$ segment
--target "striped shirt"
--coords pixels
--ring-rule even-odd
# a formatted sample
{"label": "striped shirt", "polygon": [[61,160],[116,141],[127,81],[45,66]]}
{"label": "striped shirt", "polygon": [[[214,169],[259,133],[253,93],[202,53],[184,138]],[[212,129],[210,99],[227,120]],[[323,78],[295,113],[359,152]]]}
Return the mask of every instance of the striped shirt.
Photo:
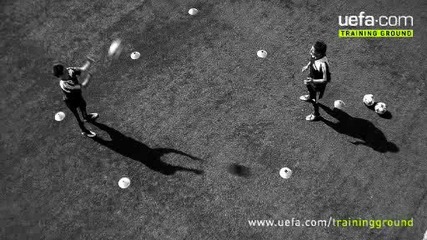
{"label": "striped shirt", "polygon": [[82,97],[81,85],[80,84],[77,78],[81,73],[81,72],[82,71],[77,68],[73,67],[70,67],[66,68],[68,72],[68,77],[65,79],[61,79],[59,83],[60,86],[64,94],[64,99],[74,99]]}

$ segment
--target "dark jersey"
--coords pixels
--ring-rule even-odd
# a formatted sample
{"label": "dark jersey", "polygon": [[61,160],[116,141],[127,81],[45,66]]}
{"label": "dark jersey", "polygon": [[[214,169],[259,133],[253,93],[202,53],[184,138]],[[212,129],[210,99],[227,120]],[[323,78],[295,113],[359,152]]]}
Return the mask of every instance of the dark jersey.
{"label": "dark jersey", "polygon": [[310,59],[310,63],[309,68],[310,71],[308,76],[314,79],[323,79],[323,75],[325,70],[327,75],[327,81],[325,82],[330,82],[331,78],[331,74],[330,74],[328,61],[326,57],[324,57],[322,58],[317,60],[313,58]]}
{"label": "dark jersey", "polygon": [[81,73],[79,69],[71,67],[69,67],[68,69],[67,67],[68,74],[68,78],[60,80],[60,86],[64,94],[64,99],[70,99],[70,100],[83,98],[82,97],[82,95],[81,86],[77,78]]}

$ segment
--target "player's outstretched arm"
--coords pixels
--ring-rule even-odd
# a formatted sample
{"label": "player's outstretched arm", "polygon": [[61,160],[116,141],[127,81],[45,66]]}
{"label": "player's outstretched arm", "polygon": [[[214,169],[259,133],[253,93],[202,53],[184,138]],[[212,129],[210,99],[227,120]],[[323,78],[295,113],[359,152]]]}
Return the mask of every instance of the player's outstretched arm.
{"label": "player's outstretched arm", "polygon": [[302,68],[302,72],[306,71],[309,67],[310,63],[310,62]]}
{"label": "player's outstretched arm", "polygon": [[85,64],[81,67],[78,69],[81,71],[86,71],[94,61],[94,59],[88,56],[87,55],[87,60]]}
{"label": "player's outstretched arm", "polygon": [[83,87],[87,87],[89,83],[92,76],[91,72],[90,74],[89,72],[86,77],[82,83],[81,86]]}

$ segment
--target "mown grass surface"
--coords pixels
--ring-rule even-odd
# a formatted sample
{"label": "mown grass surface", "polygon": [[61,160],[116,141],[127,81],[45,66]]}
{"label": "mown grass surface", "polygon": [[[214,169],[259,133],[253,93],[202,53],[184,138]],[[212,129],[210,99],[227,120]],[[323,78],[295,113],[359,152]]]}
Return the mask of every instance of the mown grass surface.
{"label": "mown grass surface", "polygon": [[[2,6],[1,106],[1,193],[2,239],[349,239],[421,239],[427,223],[425,211],[426,199],[426,95],[425,43],[426,3],[414,0],[405,4],[395,1],[326,1],[320,4],[315,1],[125,1],[93,1],[83,4],[78,1],[57,1],[53,3],[38,1],[5,1]],[[326,40],[333,78],[322,101],[328,107],[338,98],[346,102],[346,112],[361,124],[356,130],[347,128],[337,131],[322,122],[307,123],[304,119],[312,107],[297,100],[305,91],[300,70],[307,61],[311,44],[318,39]],[[89,110],[99,112],[103,130],[91,125],[101,139],[117,141],[113,144],[82,137],[74,119],[61,100],[61,90],[50,72],[53,62],[61,61],[69,65],[81,65],[86,54],[93,54],[98,60],[92,70],[95,76],[85,95]],[[414,39],[338,39],[337,15],[357,15],[362,9],[371,15],[414,15]],[[363,228],[249,227],[248,219],[329,219],[330,215],[335,218],[416,219],[414,228],[387,228],[380,230]],[[378,151],[372,146],[353,145],[350,132],[367,133],[366,129],[378,129],[377,135],[398,146],[398,152]],[[381,118],[362,104],[361,99],[365,93],[373,93],[378,100],[387,102],[392,119]],[[123,40],[124,50],[120,58],[110,63],[105,56],[111,40],[118,37]],[[133,184],[126,190],[118,189],[117,182],[121,176],[129,176]],[[290,180],[281,179],[277,173],[285,165],[295,172]],[[195,160],[182,154],[158,154],[157,148],[173,149],[201,159]],[[62,109],[68,115],[63,122],[54,122],[53,115]],[[135,49],[143,54],[139,60],[131,60],[128,55]],[[268,50],[267,59],[258,59],[255,52],[260,49]],[[187,14],[189,7],[197,7],[201,13],[193,17]],[[322,111],[324,118],[336,123],[334,118]],[[196,171],[179,171],[184,168]]]}

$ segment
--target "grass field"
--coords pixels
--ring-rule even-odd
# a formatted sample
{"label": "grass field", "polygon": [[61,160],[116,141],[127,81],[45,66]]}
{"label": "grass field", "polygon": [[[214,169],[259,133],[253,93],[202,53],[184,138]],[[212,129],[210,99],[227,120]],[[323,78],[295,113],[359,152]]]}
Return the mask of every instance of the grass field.
{"label": "grass field", "polygon": [[[427,2],[422,0],[399,1],[395,0],[328,0],[320,2],[315,0],[225,1],[172,0],[86,1],[6,0],[1,3],[1,116],[0,174],[2,190],[0,199],[1,239],[379,239],[422,239],[427,227],[427,147],[426,76]],[[86,124],[100,136],[95,139],[83,137],[74,118],[63,102],[57,79],[51,73],[52,64],[59,60],[68,66],[81,66],[89,53],[98,59],[91,70],[95,76],[84,95],[90,111],[101,113],[97,124]],[[414,15],[414,37],[409,39],[339,39],[338,15],[357,15],[361,10],[371,15]],[[307,63],[310,47],[318,39],[326,41],[333,78],[326,91],[321,111],[324,121],[306,122],[304,117],[312,111],[312,106],[297,99],[305,92],[301,67]],[[364,227],[251,227],[247,220],[326,219],[414,219],[414,227],[386,227],[379,229]],[[370,92],[379,100],[387,103],[391,117],[384,119],[362,104],[362,96]],[[124,50],[119,58],[110,62],[106,56],[110,42],[116,38],[122,38]],[[337,98],[346,102],[345,125],[330,109]],[[116,182],[126,175],[133,181],[128,189],[120,189]],[[291,179],[281,179],[279,169],[287,166],[294,171]],[[59,110],[68,114],[63,122],[56,122],[53,117]],[[265,60],[255,56],[260,48],[269,52]],[[186,13],[191,6],[200,9],[199,15],[191,16]],[[133,61],[128,55],[133,51],[141,51],[141,58]],[[367,145],[355,145],[350,142],[365,140]]]}

